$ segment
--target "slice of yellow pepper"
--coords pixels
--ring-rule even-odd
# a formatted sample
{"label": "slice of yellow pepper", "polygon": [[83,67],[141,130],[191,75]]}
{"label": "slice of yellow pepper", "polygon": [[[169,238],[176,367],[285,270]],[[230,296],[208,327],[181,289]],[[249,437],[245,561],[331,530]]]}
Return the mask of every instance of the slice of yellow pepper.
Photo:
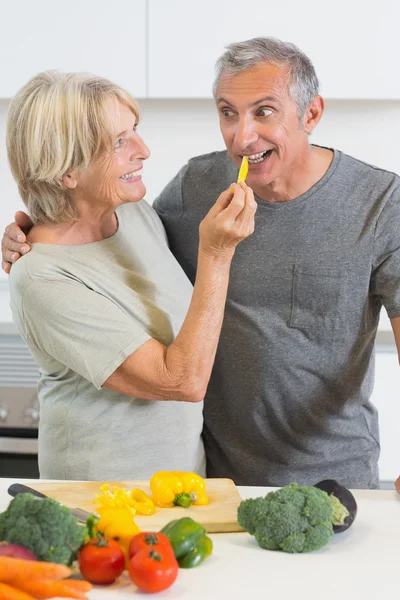
{"label": "slice of yellow pepper", "polygon": [[155,505],[153,501],[143,490],[137,488],[132,490],[131,490],[129,494],[132,505],[136,510],[137,514],[148,516],[155,513]]}
{"label": "slice of yellow pepper", "polygon": [[152,498],[155,504],[160,507],[173,507],[176,497],[183,493],[192,496],[192,504],[197,505],[201,505],[208,504],[208,498],[206,494],[205,480],[195,473],[189,472],[171,471],[159,471],[153,475],[150,481],[150,488],[152,492]]}
{"label": "slice of yellow pepper", "polygon": [[111,489],[110,484],[103,484],[100,488],[100,493],[96,495],[94,502],[96,506],[115,507],[124,507],[128,506],[134,508],[136,513],[142,515],[149,515],[154,514],[155,510],[154,502],[151,499],[144,491],[138,488],[130,491],[115,486]]}
{"label": "slice of yellow pepper", "polygon": [[248,158],[245,156],[243,156],[241,165],[238,176],[237,183],[244,182],[246,179],[248,172]]}

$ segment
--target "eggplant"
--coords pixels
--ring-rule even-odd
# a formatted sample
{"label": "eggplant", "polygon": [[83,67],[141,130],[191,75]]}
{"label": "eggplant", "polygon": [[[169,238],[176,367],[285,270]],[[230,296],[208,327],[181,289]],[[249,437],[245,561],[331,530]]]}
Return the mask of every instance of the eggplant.
{"label": "eggplant", "polygon": [[338,533],[346,530],[351,526],[355,519],[357,514],[357,504],[352,492],[335,480],[327,479],[316,484],[313,486],[326,492],[330,496],[334,497],[345,507],[349,514],[344,519],[343,524],[333,524],[334,533]]}

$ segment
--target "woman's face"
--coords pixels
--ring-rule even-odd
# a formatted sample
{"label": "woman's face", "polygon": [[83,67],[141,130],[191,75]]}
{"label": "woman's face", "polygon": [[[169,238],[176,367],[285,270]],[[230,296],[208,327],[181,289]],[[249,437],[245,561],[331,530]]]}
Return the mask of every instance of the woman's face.
{"label": "woman's face", "polygon": [[91,164],[88,169],[77,177],[77,189],[78,195],[82,194],[85,199],[93,199],[98,204],[117,206],[124,203],[140,201],[144,197],[146,190],[142,180],[143,161],[149,157],[150,152],[136,130],[136,118],[129,108],[115,100],[111,100],[108,109],[112,131],[113,147],[112,151],[102,152]]}

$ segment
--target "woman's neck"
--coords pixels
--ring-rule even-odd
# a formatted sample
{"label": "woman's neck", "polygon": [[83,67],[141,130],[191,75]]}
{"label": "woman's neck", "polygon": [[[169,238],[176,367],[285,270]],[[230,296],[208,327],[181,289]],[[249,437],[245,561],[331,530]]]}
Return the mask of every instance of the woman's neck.
{"label": "woman's neck", "polygon": [[114,210],[101,214],[82,214],[78,220],[65,223],[55,224],[39,224],[34,226],[28,234],[27,239],[29,243],[44,243],[64,245],[77,245],[86,244],[105,239],[115,234],[118,228],[118,221]]}

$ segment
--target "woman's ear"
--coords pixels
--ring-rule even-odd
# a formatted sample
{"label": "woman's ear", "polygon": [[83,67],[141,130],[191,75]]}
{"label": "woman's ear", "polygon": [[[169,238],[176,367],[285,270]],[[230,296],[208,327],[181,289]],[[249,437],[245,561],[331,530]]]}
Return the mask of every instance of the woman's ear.
{"label": "woman's ear", "polygon": [[59,181],[68,189],[74,189],[77,187],[78,181],[76,176],[74,172],[72,171],[71,171],[62,176]]}

